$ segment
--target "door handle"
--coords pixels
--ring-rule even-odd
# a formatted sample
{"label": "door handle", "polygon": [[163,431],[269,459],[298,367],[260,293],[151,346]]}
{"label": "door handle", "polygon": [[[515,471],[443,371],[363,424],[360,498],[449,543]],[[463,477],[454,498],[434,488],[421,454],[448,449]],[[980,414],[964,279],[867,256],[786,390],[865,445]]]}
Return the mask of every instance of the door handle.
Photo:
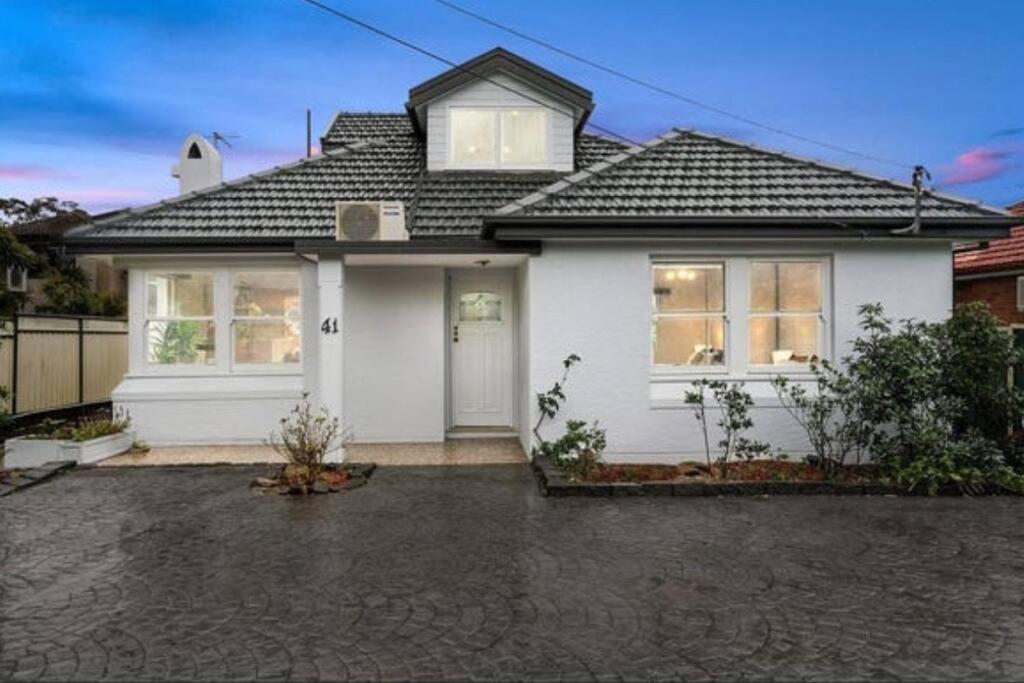
{"label": "door handle", "polygon": [[459,340],[459,330],[458,325],[454,325],[454,330],[453,343],[457,343]]}

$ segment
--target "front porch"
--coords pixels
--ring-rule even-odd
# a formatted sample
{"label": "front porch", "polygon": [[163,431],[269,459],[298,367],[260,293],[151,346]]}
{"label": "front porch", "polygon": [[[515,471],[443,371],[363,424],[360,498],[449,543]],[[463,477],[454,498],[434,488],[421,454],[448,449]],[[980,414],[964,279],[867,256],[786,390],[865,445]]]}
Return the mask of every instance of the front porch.
{"label": "front porch", "polygon": [[[353,444],[346,449],[346,461],[360,463],[375,463],[382,466],[453,465],[482,465],[526,463],[528,458],[516,438],[464,438],[435,443],[409,443]],[[179,447],[156,447],[145,453],[128,453],[98,462],[99,467],[137,467],[158,466],[285,463],[284,459],[268,446],[183,446]]]}

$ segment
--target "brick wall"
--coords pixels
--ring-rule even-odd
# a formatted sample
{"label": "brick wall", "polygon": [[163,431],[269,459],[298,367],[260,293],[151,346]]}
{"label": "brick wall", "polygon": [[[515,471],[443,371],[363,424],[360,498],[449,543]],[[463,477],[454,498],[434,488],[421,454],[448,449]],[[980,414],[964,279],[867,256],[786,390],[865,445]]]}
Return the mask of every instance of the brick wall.
{"label": "brick wall", "polygon": [[988,278],[954,282],[954,301],[956,305],[973,301],[983,300],[988,302],[993,312],[1006,324],[1019,323],[1024,324],[1024,312],[1017,311],[1016,292],[1016,276],[999,276]]}

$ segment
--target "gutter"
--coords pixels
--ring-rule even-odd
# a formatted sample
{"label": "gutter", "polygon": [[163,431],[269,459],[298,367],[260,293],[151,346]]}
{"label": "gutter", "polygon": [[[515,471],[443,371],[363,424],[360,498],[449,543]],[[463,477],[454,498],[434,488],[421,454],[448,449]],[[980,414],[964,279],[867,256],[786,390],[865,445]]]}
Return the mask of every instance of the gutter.
{"label": "gutter", "polygon": [[65,245],[69,254],[127,254],[192,253],[214,252],[221,253],[242,253],[247,252],[272,253],[292,253],[295,238],[281,237],[250,240],[235,238],[192,237],[156,239],[149,237],[96,238],[79,238],[66,239]]}
{"label": "gutter", "polygon": [[489,254],[504,253],[538,255],[541,253],[541,243],[537,241],[518,241],[511,243],[473,239],[457,239],[445,238],[439,239],[416,238],[405,241],[348,241],[326,240],[295,240],[294,247],[296,252],[324,255],[367,254]]}
{"label": "gutter", "polygon": [[541,244],[537,241],[518,241],[511,243],[490,240],[445,238],[439,239],[422,238],[399,241],[340,241],[330,238],[323,239],[286,237],[265,238],[261,239],[194,237],[155,239],[151,237],[102,238],[86,238],[80,237],[66,241],[68,253],[80,254],[249,253],[343,254],[484,254],[507,253],[537,255],[541,253]]}
{"label": "gutter", "polygon": [[913,237],[892,235],[892,229],[906,227],[906,218],[865,218],[741,217],[593,217],[493,216],[484,219],[482,238],[503,240],[574,239],[741,238],[749,239],[798,238],[848,238],[853,237],[899,239],[930,238],[941,239],[968,238],[976,240],[1008,236],[1010,227],[1020,222],[1019,217],[1005,216],[959,218],[925,219],[919,233]]}

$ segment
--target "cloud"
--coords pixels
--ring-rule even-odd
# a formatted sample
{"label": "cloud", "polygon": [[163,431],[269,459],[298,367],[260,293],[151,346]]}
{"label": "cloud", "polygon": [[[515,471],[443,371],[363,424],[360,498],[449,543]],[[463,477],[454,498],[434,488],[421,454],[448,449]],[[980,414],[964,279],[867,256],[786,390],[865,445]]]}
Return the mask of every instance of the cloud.
{"label": "cloud", "polygon": [[993,132],[990,137],[1015,137],[1024,135],[1024,127],[1012,127],[999,130]]}
{"label": "cloud", "polygon": [[980,146],[974,147],[958,155],[953,162],[942,167],[941,185],[951,186],[969,184],[988,180],[1002,176],[1016,167],[1015,157],[1024,152],[1024,143],[1009,143],[1000,145]]}
{"label": "cloud", "polygon": [[0,179],[11,181],[42,180],[65,180],[74,179],[75,176],[66,172],[44,166],[27,164],[0,164]]}

